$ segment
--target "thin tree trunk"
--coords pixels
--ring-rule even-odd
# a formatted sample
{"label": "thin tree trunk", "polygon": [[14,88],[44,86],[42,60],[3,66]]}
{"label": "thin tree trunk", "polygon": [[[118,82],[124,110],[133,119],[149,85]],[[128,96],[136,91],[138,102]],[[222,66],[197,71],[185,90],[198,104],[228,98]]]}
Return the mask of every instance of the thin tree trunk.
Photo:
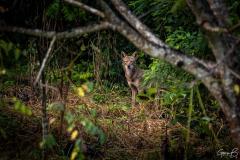
{"label": "thin tree trunk", "polygon": [[[46,106],[47,100],[46,89],[45,85],[41,85],[42,94],[41,98],[42,100],[42,141],[44,142],[46,139],[48,135],[48,120]],[[42,159],[44,160],[48,158],[47,157],[45,145],[43,145],[42,155]],[[42,84],[45,84],[45,75],[44,70],[41,77]]]}
{"label": "thin tree trunk", "polygon": [[[60,138],[62,137],[63,129],[64,118],[66,107],[67,100],[69,88],[70,84],[68,80],[64,86],[63,73],[61,73],[61,80],[60,89],[59,87],[61,99],[63,106],[63,108],[60,113],[60,119],[59,134]],[[69,72],[67,73],[70,78],[71,76],[71,71],[67,71]]]}

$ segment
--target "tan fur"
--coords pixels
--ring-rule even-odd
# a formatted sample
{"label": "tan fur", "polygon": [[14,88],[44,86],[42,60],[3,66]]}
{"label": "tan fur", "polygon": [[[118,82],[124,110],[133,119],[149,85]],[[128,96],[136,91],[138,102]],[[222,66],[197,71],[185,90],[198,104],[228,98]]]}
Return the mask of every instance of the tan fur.
{"label": "tan fur", "polygon": [[123,52],[122,53],[122,62],[125,74],[126,79],[128,84],[131,89],[132,95],[132,106],[134,107],[136,104],[136,96],[140,90],[140,83],[143,76],[143,70],[137,67],[136,64],[137,56],[135,51],[131,56],[129,56]]}

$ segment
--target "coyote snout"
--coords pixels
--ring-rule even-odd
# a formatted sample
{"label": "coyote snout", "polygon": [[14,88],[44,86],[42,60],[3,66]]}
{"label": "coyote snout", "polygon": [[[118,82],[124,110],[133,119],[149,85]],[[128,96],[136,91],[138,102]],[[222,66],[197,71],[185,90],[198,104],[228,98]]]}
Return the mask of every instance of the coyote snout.
{"label": "coyote snout", "polygon": [[142,70],[136,66],[136,62],[137,58],[136,52],[135,52],[130,56],[129,56],[123,52],[122,53],[122,62],[125,74],[126,79],[128,84],[131,89],[132,95],[132,106],[135,106],[136,102],[136,96],[138,93],[140,89],[140,83],[143,76],[143,70]]}

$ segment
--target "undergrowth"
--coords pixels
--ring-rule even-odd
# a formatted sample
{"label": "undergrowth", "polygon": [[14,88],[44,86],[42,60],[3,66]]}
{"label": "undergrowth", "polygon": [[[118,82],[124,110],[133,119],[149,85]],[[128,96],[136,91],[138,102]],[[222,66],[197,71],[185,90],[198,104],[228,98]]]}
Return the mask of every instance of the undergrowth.
{"label": "undergrowth", "polygon": [[[191,92],[185,96],[186,101],[185,105],[190,105],[191,109],[181,108],[177,102],[172,105],[163,103],[157,106],[151,101],[139,101],[139,106],[131,109],[130,102],[130,96],[129,89],[125,87],[121,89],[115,86],[107,89],[96,89],[80,98],[73,90],[69,92],[66,110],[64,128],[64,134],[60,136],[59,133],[60,113],[59,108],[56,107],[58,102],[57,96],[52,95],[48,102],[49,126],[49,131],[52,136],[49,151],[49,159],[66,159],[67,156],[71,157],[72,153],[77,152],[79,158],[92,159],[161,159],[167,153],[162,153],[166,142],[167,143],[168,157],[172,159],[183,159],[185,155],[189,159],[211,159],[216,158],[216,153],[219,148],[229,149],[233,146],[226,127],[221,118],[217,115],[209,115],[209,109],[202,108],[201,99],[197,87],[193,88]],[[16,85],[14,90],[10,87],[5,90],[3,106],[1,107],[0,122],[1,144],[0,151],[2,159],[39,159],[41,156],[41,116],[40,101],[36,96],[26,100],[17,99],[32,110],[32,114],[28,115],[23,112],[17,110],[13,107],[15,104],[9,96],[14,95],[22,97],[18,95],[26,92],[30,93],[31,89],[27,86],[17,86],[22,88],[17,90]],[[197,95],[198,102],[187,103]],[[74,147],[74,143],[79,145],[77,149]]]}

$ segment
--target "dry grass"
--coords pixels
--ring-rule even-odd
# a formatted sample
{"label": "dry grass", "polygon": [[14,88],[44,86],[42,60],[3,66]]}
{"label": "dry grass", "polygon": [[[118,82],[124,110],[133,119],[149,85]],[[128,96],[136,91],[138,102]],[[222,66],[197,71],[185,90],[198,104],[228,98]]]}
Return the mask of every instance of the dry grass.
{"label": "dry grass", "polygon": [[[161,156],[161,148],[163,141],[166,137],[166,127],[169,123],[169,119],[163,116],[168,109],[164,108],[160,109],[153,106],[151,103],[147,104],[141,104],[137,107],[133,108],[130,107],[130,99],[128,95],[119,97],[120,93],[117,91],[110,91],[112,92],[97,93],[98,96],[102,96],[106,98],[106,101],[100,103],[93,100],[96,92],[87,95],[83,97],[79,97],[72,92],[69,92],[66,110],[71,112],[76,115],[83,115],[94,121],[104,132],[107,138],[106,143],[98,148],[94,148],[102,155],[97,159],[159,159]],[[20,86],[17,88],[10,88],[5,91],[4,99],[6,100],[7,107],[1,108],[1,115],[7,115],[7,119],[16,120],[16,125],[6,127],[3,123],[0,127],[5,130],[7,129],[7,138],[2,141],[5,146],[0,148],[0,152],[7,159],[15,154],[14,158],[22,159],[22,157],[28,158],[34,156],[29,154],[34,147],[34,150],[40,150],[38,145],[41,140],[41,102],[33,92],[29,86]],[[20,94],[28,97],[25,103],[32,108],[33,114],[30,118],[17,113],[12,109],[12,105],[9,98],[13,96],[21,97]],[[181,139],[182,135],[181,131],[185,129],[181,124],[177,123],[174,125],[169,125],[167,132],[168,138],[176,140],[178,147],[183,147],[184,145]],[[49,111],[50,131],[56,134],[59,126],[59,112]],[[90,145],[96,143],[96,139],[86,134],[79,123],[77,127],[81,133],[81,137]],[[60,101],[59,96],[55,93],[51,93],[50,99],[47,99],[49,103]],[[196,153],[200,155],[205,153],[208,148],[200,149],[203,147],[196,147]],[[194,144],[197,140],[197,134],[191,132],[190,142]],[[65,133],[63,141],[59,142],[60,144],[68,140],[67,133]],[[91,110],[96,110],[96,117],[91,116]],[[16,146],[16,145],[21,146],[10,150],[11,146]],[[52,152],[53,157],[55,157],[56,152]],[[79,109],[79,105],[83,106],[81,110]],[[15,135],[15,140],[14,138],[8,135]],[[16,155],[16,153],[24,153],[21,155]]]}

